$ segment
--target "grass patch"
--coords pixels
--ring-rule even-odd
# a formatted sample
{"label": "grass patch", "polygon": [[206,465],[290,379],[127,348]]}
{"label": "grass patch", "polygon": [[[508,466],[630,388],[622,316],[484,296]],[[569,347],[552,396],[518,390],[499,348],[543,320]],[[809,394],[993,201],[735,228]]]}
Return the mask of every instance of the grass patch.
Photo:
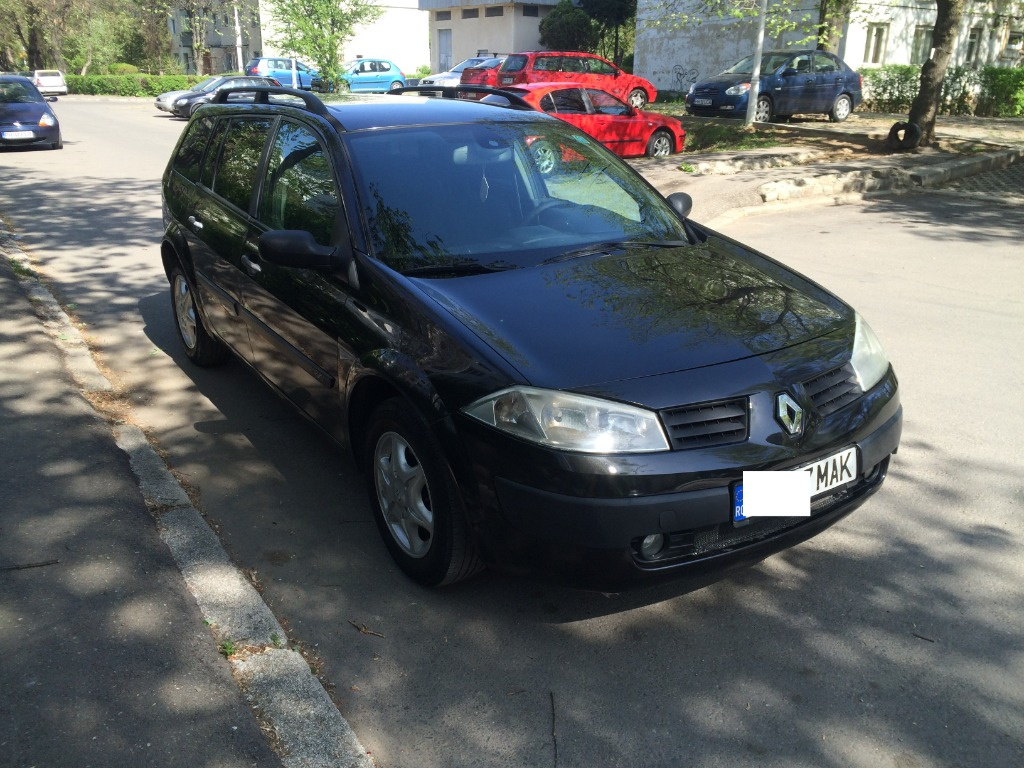
{"label": "grass patch", "polygon": [[785,143],[772,128],[758,126],[744,127],[742,122],[730,123],[684,121],[687,134],[684,152],[689,153],[722,152],[769,148]]}

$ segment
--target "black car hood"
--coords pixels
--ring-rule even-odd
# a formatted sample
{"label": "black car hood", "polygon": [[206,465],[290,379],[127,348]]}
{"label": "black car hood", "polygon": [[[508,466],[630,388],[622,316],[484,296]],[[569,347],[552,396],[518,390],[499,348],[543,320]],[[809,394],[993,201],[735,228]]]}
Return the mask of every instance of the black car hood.
{"label": "black car hood", "polygon": [[0,106],[0,116],[4,121],[8,121],[20,122],[33,125],[37,124],[42,115],[50,111],[48,107],[45,103],[35,102],[30,103],[6,103]]}
{"label": "black car hood", "polygon": [[584,388],[612,382],[696,369],[773,352],[826,334],[852,322],[852,309],[815,284],[726,238],[713,236],[701,245],[578,258],[572,261],[470,277],[420,281],[427,293],[510,363],[532,385],[555,388]]}

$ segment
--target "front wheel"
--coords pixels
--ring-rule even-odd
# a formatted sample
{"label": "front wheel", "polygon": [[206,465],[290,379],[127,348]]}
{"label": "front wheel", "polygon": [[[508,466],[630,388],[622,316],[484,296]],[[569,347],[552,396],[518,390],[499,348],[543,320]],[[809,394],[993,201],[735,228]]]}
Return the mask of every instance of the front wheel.
{"label": "front wheel", "polygon": [[647,105],[648,101],[646,92],[641,88],[635,88],[628,94],[627,103],[635,109],[642,109]]}
{"label": "front wheel", "polygon": [[530,148],[532,154],[538,170],[542,175],[548,175],[555,171],[558,165],[559,159],[556,153],[554,146],[545,141],[541,140],[533,143]]}
{"label": "front wheel", "polygon": [[833,106],[829,113],[829,117],[832,122],[842,122],[847,119],[852,112],[853,108],[852,101],[849,95],[842,94],[837,97]]}
{"label": "front wheel", "polygon": [[771,120],[773,111],[773,106],[770,98],[766,96],[759,96],[756,105],[754,116],[755,122],[763,122],[767,123]]}
{"label": "front wheel", "polygon": [[175,266],[170,273],[171,301],[179,334],[186,356],[196,365],[206,367],[218,364],[226,357],[227,351],[222,342],[208,333],[198,310],[191,285],[183,273],[180,266]]}
{"label": "front wheel", "polygon": [[475,573],[482,568],[469,536],[466,520],[454,482],[440,445],[423,419],[402,400],[397,398],[383,402],[373,413],[364,450],[369,473],[368,484],[375,521],[390,555],[409,578],[426,586],[439,586],[454,583]]}
{"label": "front wheel", "polygon": [[670,134],[665,131],[658,130],[650,138],[647,145],[645,153],[647,157],[666,157],[673,153],[674,147],[674,141]]}

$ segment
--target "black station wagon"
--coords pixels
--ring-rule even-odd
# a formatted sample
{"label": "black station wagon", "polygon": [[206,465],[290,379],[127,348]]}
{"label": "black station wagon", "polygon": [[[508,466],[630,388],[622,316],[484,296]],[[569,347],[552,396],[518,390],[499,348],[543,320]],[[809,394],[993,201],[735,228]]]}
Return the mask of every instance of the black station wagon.
{"label": "black station wagon", "polygon": [[[376,522],[390,554],[409,577],[428,586],[451,583],[488,565],[561,574],[578,583],[607,586],[752,562],[818,533],[852,511],[881,486],[901,435],[902,415],[896,377],[874,334],[853,309],[806,277],[691,220],[687,195],[664,197],[597,141],[552,116],[469,100],[406,96],[328,107],[311,94],[262,87],[252,101],[202,107],[185,129],[163,177],[165,231],[161,251],[185,355],[199,366],[218,363],[229,349],[321,428],[350,449],[366,474]],[[530,147],[542,140],[563,160],[554,173],[541,173]]]}

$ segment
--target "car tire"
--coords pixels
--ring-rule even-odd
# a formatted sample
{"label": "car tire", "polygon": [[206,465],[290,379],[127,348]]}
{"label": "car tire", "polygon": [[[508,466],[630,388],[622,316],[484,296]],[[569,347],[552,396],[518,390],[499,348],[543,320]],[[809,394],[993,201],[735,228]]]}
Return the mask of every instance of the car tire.
{"label": "car tire", "polygon": [[533,143],[530,148],[532,154],[538,170],[541,174],[546,176],[551,174],[558,168],[560,161],[554,146],[548,142],[541,140]]}
{"label": "car tire", "polygon": [[667,131],[659,130],[654,132],[648,141],[645,152],[647,157],[667,157],[673,153],[675,143],[673,138]]}
{"label": "car tire", "polygon": [[853,111],[853,107],[852,100],[848,94],[840,94],[836,99],[829,113],[829,119],[833,122],[842,122],[846,120]]}
{"label": "car tire", "polygon": [[754,115],[754,121],[767,123],[771,121],[773,114],[773,106],[770,98],[763,95],[759,95],[756,104]]}
{"label": "car tire", "polygon": [[390,90],[392,91],[397,89],[403,87],[402,83],[399,81],[395,81],[390,84],[389,89]]}
{"label": "car tire", "polygon": [[227,355],[227,349],[221,341],[208,333],[197,306],[193,288],[180,266],[174,266],[169,276],[171,290],[170,297],[178,334],[187,357],[195,364],[202,367],[210,367],[221,363]]}
{"label": "car tire", "polygon": [[648,102],[647,93],[641,88],[634,88],[629,94],[627,100],[628,104],[635,109],[641,110],[645,108]]}
{"label": "car tire", "polygon": [[920,126],[916,123],[899,121],[892,125],[886,141],[887,147],[893,151],[910,150],[917,148],[920,144],[922,133]]}
{"label": "car tire", "polygon": [[402,399],[395,398],[382,402],[372,413],[364,449],[369,493],[376,524],[390,554],[401,570],[413,581],[429,587],[451,584],[475,574],[482,566],[469,535],[468,527],[456,487],[441,447],[423,418]]}
{"label": "car tire", "polygon": [[57,141],[52,143],[50,146],[50,149],[55,150],[59,150],[63,149],[64,143],[63,145],[63,140],[61,135],[59,135]]}

